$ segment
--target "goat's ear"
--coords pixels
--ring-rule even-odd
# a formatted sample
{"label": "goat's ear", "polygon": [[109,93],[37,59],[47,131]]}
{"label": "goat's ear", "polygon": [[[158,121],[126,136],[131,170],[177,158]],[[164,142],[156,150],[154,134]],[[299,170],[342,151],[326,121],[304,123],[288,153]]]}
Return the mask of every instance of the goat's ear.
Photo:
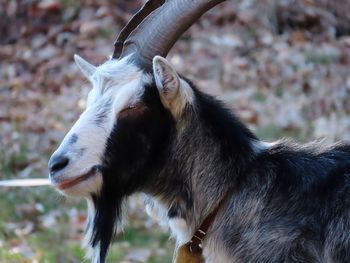
{"label": "goat's ear", "polygon": [[193,91],[187,82],[181,79],[178,75],[175,70],[165,58],[156,55],[153,59],[153,72],[155,80],[160,96],[160,98],[164,106],[171,111],[175,118],[179,118],[184,110],[185,106],[193,101]]}
{"label": "goat's ear", "polygon": [[160,94],[165,100],[169,101],[173,100],[176,96],[179,90],[180,86],[180,80],[178,75],[171,65],[170,64],[166,59],[160,56],[155,56],[153,59],[153,72],[155,79],[157,88],[158,88]]}
{"label": "goat's ear", "polygon": [[74,57],[75,62],[79,68],[82,73],[83,73],[86,78],[90,79],[92,75],[93,75],[96,70],[96,67],[85,60],[79,56],[75,54]]}

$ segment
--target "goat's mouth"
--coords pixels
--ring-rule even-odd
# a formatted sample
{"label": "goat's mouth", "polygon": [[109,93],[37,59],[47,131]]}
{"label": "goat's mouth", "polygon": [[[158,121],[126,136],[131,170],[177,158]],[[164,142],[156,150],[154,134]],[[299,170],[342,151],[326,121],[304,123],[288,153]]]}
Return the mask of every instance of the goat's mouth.
{"label": "goat's mouth", "polygon": [[65,190],[74,186],[80,183],[89,179],[97,174],[99,170],[98,166],[93,166],[87,173],[83,174],[71,179],[68,179],[64,181],[57,184],[57,188],[60,190]]}

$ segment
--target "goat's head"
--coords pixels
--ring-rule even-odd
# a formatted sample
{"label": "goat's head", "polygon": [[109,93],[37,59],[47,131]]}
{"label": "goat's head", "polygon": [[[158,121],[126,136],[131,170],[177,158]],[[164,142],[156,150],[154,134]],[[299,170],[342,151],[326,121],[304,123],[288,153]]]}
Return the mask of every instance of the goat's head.
{"label": "goat's head", "polygon": [[60,190],[69,195],[86,196],[99,193],[103,182],[102,173],[115,174],[113,179],[103,178],[108,181],[113,180],[119,185],[118,189],[128,192],[135,191],[147,178],[147,167],[155,167],[158,159],[162,158],[176,121],[180,118],[184,108],[192,101],[192,90],[188,84],[180,78],[176,72],[164,58],[157,56],[153,58],[153,74],[145,73],[129,62],[127,57],[121,60],[111,60],[98,67],[93,66],[78,56],[75,56],[75,61],[82,72],[92,84],[92,88],[88,96],[85,110],[78,120],[65,137],[63,141],[51,158],[49,164],[51,171],[50,175],[52,182]]}
{"label": "goat's head", "polygon": [[135,15],[116,40],[114,57],[97,68],[76,55],[75,59],[76,63],[82,72],[92,84],[92,89],[88,96],[86,108],[78,120],[68,133],[59,147],[52,156],[49,163],[51,181],[59,190],[68,195],[82,196],[88,198],[93,205],[94,215],[91,245],[100,247],[100,259],[102,263],[115,228],[115,223],[120,217],[122,199],[137,191],[142,191],[151,183],[149,179],[158,171],[163,160],[168,154],[169,142],[174,135],[185,108],[193,102],[193,91],[189,84],[180,77],[164,57],[180,35],[207,10],[224,0],[206,0],[196,1],[180,0],[172,1],[149,1],[140,12]]}

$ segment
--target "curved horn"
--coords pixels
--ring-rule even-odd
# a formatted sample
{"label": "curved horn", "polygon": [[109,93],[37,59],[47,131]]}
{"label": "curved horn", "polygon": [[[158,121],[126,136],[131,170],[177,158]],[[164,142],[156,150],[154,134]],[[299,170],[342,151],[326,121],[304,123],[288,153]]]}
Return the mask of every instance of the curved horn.
{"label": "curved horn", "polygon": [[117,38],[114,43],[114,49],[113,56],[111,57],[118,59],[121,55],[124,43],[124,42],[130,34],[142,21],[146,17],[153,11],[163,4],[165,0],[148,0],[144,5],[129,21],[119,34]]}
{"label": "curved horn", "polygon": [[121,58],[134,53],[133,58],[135,60],[136,64],[147,70],[151,70],[151,66],[152,60],[155,55],[160,55],[165,57],[180,36],[197,20],[208,10],[226,0],[166,0],[165,3],[156,9],[143,19],[141,23],[134,29],[124,43],[124,47],[122,51]]}

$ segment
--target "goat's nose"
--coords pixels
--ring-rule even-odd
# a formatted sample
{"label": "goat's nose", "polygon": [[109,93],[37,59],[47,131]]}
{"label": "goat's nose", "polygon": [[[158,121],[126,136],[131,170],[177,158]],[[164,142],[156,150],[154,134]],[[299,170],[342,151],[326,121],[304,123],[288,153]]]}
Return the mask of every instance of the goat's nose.
{"label": "goat's nose", "polygon": [[67,166],[69,162],[69,160],[66,156],[60,155],[52,155],[48,163],[48,166],[50,171],[50,175],[55,175],[53,174],[61,170]]}

